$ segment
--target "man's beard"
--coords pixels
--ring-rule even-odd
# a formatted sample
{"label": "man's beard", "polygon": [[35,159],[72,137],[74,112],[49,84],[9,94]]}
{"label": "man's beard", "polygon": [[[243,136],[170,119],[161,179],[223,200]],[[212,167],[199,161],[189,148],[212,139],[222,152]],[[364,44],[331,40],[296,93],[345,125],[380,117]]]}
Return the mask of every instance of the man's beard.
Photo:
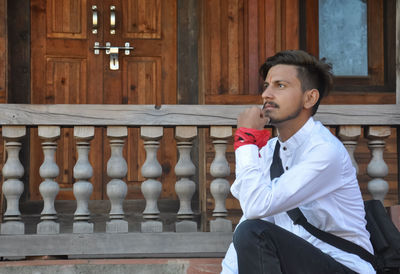
{"label": "man's beard", "polygon": [[[302,105],[299,105],[297,109],[291,114],[286,117],[279,119],[275,119],[267,114],[269,113],[267,112],[266,111],[265,116],[270,118],[269,124],[274,125],[276,125],[293,119],[297,118],[301,112],[302,108],[303,108]],[[275,104],[276,108],[279,108],[279,105]]]}

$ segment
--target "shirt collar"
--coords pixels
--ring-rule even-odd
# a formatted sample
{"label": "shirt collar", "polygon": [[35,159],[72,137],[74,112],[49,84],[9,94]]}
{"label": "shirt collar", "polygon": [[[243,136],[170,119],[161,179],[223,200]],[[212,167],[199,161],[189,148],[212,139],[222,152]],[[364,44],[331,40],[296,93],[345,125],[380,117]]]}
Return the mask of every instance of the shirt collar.
{"label": "shirt collar", "polygon": [[278,140],[281,144],[281,148],[286,148],[290,150],[299,147],[305,140],[309,139],[309,136],[315,124],[313,117],[310,117],[304,125],[291,137],[286,141],[284,142],[280,142],[278,138]]}

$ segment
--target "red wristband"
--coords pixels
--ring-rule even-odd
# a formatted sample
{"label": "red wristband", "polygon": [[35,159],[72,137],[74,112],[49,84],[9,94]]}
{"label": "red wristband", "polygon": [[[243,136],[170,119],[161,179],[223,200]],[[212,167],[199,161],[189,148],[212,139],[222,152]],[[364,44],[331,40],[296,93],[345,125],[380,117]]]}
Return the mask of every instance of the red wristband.
{"label": "red wristband", "polygon": [[260,150],[263,146],[265,146],[271,135],[270,131],[266,130],[267,129],[260,130],[249,128],[239,127],[236,131],[234,139],[234,148],[235,150],[242,145],[253,144],[257,145]]}

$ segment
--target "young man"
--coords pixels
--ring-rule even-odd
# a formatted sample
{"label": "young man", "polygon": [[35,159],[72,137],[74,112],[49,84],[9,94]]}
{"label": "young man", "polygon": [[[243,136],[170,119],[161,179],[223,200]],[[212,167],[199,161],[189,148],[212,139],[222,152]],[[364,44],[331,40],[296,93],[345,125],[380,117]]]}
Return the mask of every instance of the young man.
{"label": "young man", "polygon": [[[343,251],[322,241],[308,233],[302,226],[294,224],[287,211],[299,207],[309,223],[322,230],[353,242],[373,253],[366,225],[363,201],[356,177],[356,171],[344,146],[330,131],[312,117],[316,112],[322,97],[328,93],[332,85],[331,66],[302,51],[295,50],[281,52],[267,59],[266,63],[259,69],[264,80],[263,108],[254,107],[246,110],[239,115],[237,125],[238,130],[235,137],[236,179],[231,188],[232,195],[239,200],[244,215],[234,233],[233,241],[222,263],[223,268],[222,273],[332,273],[375,273],[371,264],[356,255]],[[268,123],[276,127],[279,136],[265,143],[268,136],[263,128]],[[277,173],[273,163],[281,162],[281,171]]]}

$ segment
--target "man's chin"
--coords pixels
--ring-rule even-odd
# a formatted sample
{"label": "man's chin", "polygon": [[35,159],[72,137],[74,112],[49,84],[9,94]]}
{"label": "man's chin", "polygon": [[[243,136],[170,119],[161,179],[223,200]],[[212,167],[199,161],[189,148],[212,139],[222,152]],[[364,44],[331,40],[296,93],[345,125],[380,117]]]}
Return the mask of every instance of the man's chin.
{"label": "man's chin", "polygon": [[284,121],[272,118],[273,117],[269,117],[270,119],[268,124],[271,125],[275,126],[280,124],[280,123],[284,122]]}
{"label": "man's chin", "polygon": [[276,121],[275,121],[271,119],[268,124],[269,125],[275,126],[276,125]]}
{"label": "man's chin", "polygon": [[271,117],[271,113],[269,112],[264,112],[264,117],[268,118],[269,120],[268,124],[273,124],[271,123],[277,120],[273,118],[275,117]]}

